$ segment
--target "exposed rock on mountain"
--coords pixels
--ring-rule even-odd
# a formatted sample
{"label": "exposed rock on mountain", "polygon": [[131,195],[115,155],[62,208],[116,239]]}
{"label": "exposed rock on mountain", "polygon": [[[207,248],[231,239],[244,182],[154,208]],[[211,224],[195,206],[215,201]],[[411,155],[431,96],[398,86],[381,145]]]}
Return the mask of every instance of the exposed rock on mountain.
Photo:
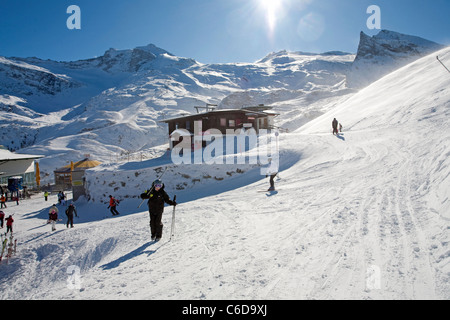
{"label": "exposed rock on mountain", "polygon": [[417,37],[386,30],[382,30],[376,35],[371,37],[361,32],[358,50],[355,60],[347,77],[347,86],[355,88],[360,88],[365,87],[375,81],[397,69],[408,64],[419,58],[441,49],[445,47],[444,46],[428,40]]}

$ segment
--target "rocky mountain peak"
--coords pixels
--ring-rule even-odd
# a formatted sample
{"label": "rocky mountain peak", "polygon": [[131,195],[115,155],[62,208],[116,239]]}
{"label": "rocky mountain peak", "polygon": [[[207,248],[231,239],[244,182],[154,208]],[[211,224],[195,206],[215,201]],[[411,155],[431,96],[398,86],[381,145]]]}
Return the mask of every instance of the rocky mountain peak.
{"label": "rocky mountain peak", "polygon": [[444,46],[428,40],[415,36],[407,35],[387,30],[382,30],[376,35],[371,37],[363,32],[360,35],[360,41],[356,57],[350,72],[347,77],[347,86],[354,88],[362,88],[377,80],[395,70],[431,53],[444,48]]}

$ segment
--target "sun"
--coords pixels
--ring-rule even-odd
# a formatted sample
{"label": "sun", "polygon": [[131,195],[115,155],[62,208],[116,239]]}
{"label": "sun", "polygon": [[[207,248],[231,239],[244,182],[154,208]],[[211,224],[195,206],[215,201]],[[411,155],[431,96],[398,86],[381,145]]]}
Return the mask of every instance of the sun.
{"label": "sun", "polygon": [[260,6],[266,16],[266,19],[267,25],[271,34],[273,34],[274,31],[276,27],[279,17],[283,8],[283,5],[286,0],[258,0]]}

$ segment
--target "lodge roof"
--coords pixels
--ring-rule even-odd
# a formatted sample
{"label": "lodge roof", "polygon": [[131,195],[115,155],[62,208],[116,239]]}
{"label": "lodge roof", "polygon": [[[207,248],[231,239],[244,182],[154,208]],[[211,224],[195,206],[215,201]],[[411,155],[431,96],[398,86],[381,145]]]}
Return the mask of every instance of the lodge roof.
{"label": "lodge roof", "polygon": [[[74,167],[74,171],[79,171],[86,170],[90,168],[93,168],[101,164],[101,162],[93,160],[87,158],[73,164]],[[67,173],[71,172],[71,166],[70,164],[56,170],[53,172],[58,173]]]}
{"label": "lodge roof", "polygon": [[19,154],[11,152],[8,150],[4,149],[0,149],[0,161],[8,161],[23,160],[27,160],[44,158],[44,156],[38,155]]}
{"label": "lodge roof", "polygon": [[271,107],[267,107],[267,110],[262,111],[258,111],[252,108],[232,109],[223,109],[210,111],[208,112],[192,114],[184,116],[179,117],[175,117],[167,119],[161,120],[159,122],[169,123],[170,122],[184,119],[197,118],[202,118],[210,116],[217,116],[222,114],[237,113],[244,113],[248,115],[259,117],[276,116],[280,114],[270,111]]}

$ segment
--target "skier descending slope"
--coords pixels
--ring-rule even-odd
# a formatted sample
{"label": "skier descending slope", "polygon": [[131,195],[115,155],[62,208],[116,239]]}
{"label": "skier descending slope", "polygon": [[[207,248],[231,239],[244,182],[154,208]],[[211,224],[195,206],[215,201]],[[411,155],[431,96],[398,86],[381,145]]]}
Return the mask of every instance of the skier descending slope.
{"label": "skier descending slope", "polygon": [[267,168],[266,177],[269,176],[270,176],[270,187],[268,190],[269,192],[274,191],[275,191],[275,185],[274,180],[275,178],[278,174],[278,166],[275,161],[272,161],[272,158],[269,158],[269,163]]}
{"label": "skier descending slope", "polygon": [[164,203],[174,206],[178,204],[174,201],[170,200],[169,196],[165,191],[163,182],[159,179],[154,181],[150,190],[141,194],[141,199],[149,199],[148,204],[150,219],[151,239],[158,241],[162,238],[163,225],[161,221],[164,210]]}

